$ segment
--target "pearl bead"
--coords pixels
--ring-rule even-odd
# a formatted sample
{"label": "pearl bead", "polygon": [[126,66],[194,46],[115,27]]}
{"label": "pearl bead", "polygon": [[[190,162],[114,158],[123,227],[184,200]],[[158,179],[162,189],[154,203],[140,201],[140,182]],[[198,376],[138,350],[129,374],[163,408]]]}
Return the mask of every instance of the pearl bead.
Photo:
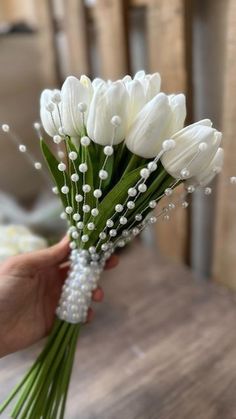
{"label": "pearl bead", "polygon": [[171,210],[175,209],[175,204],[173,203],[169,203],[168,206],[169,209]]}
{"label": "pearl bead", "polygon": [[113,124],[115,127],[119,127],[120,126],[122,121],[120,117],[118,115],[114,115],[111,119],[112,126]]}
{"label": "pearl bead", "polygon": [[82,235],[82,236],[81,238],[82,242],[86,243],[84,242],[88,242],[89,238],[89,236],[87,235]]}
{"label": "pearl bead", "polygon": [[153,216],[152,218],[151,216],[149,220],[151,224],[155,223],[157,220],[157,218]]}
{"label": "pearl bead", "polygon": [[166,196],[170,196],[173,192],[174,191],[170,188],[166,188],[164,192]]}
{"label": "pearl bead", "polygon": [[115,229],[111,229],[109,233],[109,234],[111,237],[115,237],[117,235],[117,231]]}
{"label": "pearl bead", "polygon": [[69,159],[73,161],[77,159],[78,156],[76,152],[75,151],[71,151],[69,154]]}
{"label": "pearl bead", "polygon": [[19,151],[23,153],[26,152],[27,149],[25,145],[21,144],[19,146]]}
{"label": "pearl bead", "polygon": [[231,178],[230,176],[230,183],[232,184],[236,184],[236,176],[232,176]]}
{"label": "pearl bead", "polygon": [[90,206],[87,204],[85,204],[85,206],[84,204],[82,208],[84,213],[88,213],[90,210]]}
{"label": "pearl bead", "polygon": [[210,187],[206,187],[204,191],[205,195],[210,195],[212,193],[212,189]]}
{"label": "pearl bead", "polygon": [[34,166],[36,170],[40,170],[42,168],[42,164],[40,162],[36,162],[35,161]]}
{"label": "pearl bead", "polygon": [[149,206],[152,210],[153,209],[155,208],[157,204],[156,204],[155,200],[153,200],[149,202]]}
{"label": "pearl bead", "polygon": [[88,168],[86,163],[81,163],[79,166],[79,170],[82,174],[83,173],[87,172]]}
{"label": "pearl bead", "polygon": [[141,183],[138,187],[139,192],[143,193],[146,192],[147,188],[147,186],[143,183]]}
{"label": "pearl bead", "polygon": [[127,208],[130,209],[134,209],[135,207],[135,202],[133,201],[128,201],[127,204]]}
{"label": "pearl bead", "polygon": [[139,230],[136,226],[135,228],[133,228],[132,232],[134,236],[138,235],[139,234]]}
{"label": "pearl bead", "polygon": [[128,230],[123,230],[122,233],[123,238],[124,237],[128,237],[129,235],[129,234]]}
{"label": "pearl bead", "polygon": [[190,175],[190,173],[188,169],[184,168],[185,169],[182,169],[180,173],[181,177],[181,178],[185,179],[189,177]]}
{"label": "pearl bead", "polygon": [[61,191],[63,194],[67,194],[69,191],[69,190],[68,186],[64,185],[61,189]]}
{"label": "pearl bead", "polygon": [[87,226],[88,230],[92,230],[91,231],[95,229],[95,227],[94,223],[90,222],[90,224],[89,222]]}
{"label": "pearl bead", "polygon": [[81,221],[77,223],[77,227],[79,230],[83,230],[84,226],[83,222]]}
{"label": "pearl bead", "polygon": [[125,241],[123,240],[119,240],[117,244],[118,247],[124,247],[125,245]]}
{"label": "pearl bead", "polygon": [[61,136],[59,135],[54,135],[53,138],[53,142],[56,144],[60,144],[62,140]]}
{"label": "pearl bead", "polygon": [[190,204],[186,201],[184,201],[183,203],[182,201],[182,206],[183,208],[187,208],[189,205]]}
{"label": "pearl bead", "polygon": [[137,221],[141,221],[142,219],[142,215],[140,214],[136,214],[135,217],[136,222]]}
{"label": "pearl bead", "polygon": [[48,112],[53,112],[53,111],[55,107],[53,103],[51,102],[49,102],[45,107]]}
{"label": "pearl bead", "polygon": [[34,130],[39,130],[41,128],[41,124],[39,122],[35,122],[33,125],[33,127],[36,129]]}
{"label": "pearl bead", "polygon": [[58,131],[61,136],[64,136],[65,134],[65,132],[64,127],[60,126],[62,127],[59,127]]}
{"label": "pearl bead", "polygon": [[59,92],[54,92],[51,98],[52,102],[56,104],[59,104],[61,101],[61,96]]}
{"label": "pearl bead", "polygon": [[195,191],[195,187],[192,185],[191,185],[187,187],[187,192],[189,193],[193,193]]}
{"label": "pearl bead", "polygon": [[75,249],[77,247],[76,242],[72,241],[73,242],[70,242],[69,246],[71,249]]}
{"label": "pearl bead", "polygon": [[104,240],[106,237],[107,236],[105,232],[101,232],[99,235],[99,238],[102,240]]}
{"label": "pearl bead", "polygon": [[63,211],[60,215],[60,218],[64,220],[67,219],[67,214],[64,212]]}
{"label": "pearl bead", "polygon": [[56,187],[52,187],[52,192],[57,195],[59,192],[57,187],[55,186]]}
{"label": "pearl bead", "polygon": [[77,194],[75,197],[76,202],[80,203],[81,202],[83,201],[83,196],[81,194]]}
{"label": "pearl bead", "polygon": [[73,216],[73,220],[78,221],[79,221],[81,217],[79,213],[75,213]]}
{"label": "pearl bead", "polygon": [[137,192],[138,191],[134,188],[129,188],[128,191],[128,195],[132,197],[136,196]]}
{"label": "pearl bead", "polygon": [[73,173],[71,176],[71,180],[74,182],[77,182],[79,179],[79,175],[77,173]]}
{"label": "pearl bead", "polygon": [[66,165],[62,162],[58,164],[58,170],[62,172],[66,170]]}
{"label": "pearl bead", "polygon": [[199,151],[205,151],[208,147],[207,143],[203,142],[201,144],[200,142],[198,149],[199,147]]}
{"label": "pearl bead", "polygon": [[148,164],[148,168],[150,172],[154,172],[157,168],[157,165],[155,161],[150,162]]}
{"label": "pearl bead", "polygon": [[92,216],[94,217],[98,216],[99,212],[100,211],[96,208],[93,208],[91,211]]}
{"label": "pearl bead", "polygon": [[73,231],[75,232],[72,232],[72,238],[74,239],[78,239],[79,235],[77,231]]}
{"label": "pearl bead", "polygon": [[108,177],[108,172],[107,171],[102,169],[102,170],[99,171],[99,178],[102,180],[106,180]]}
{"label": "pearl bead", "polygon": [[105,243],[101,245],[101,249],[104,251],[106,251],[108,249],[108,245]]}
{"label": "pearl bead", "polygon": [[1,127],[3,132],[7,132],[6,133],[10,131],[10,129],[9,125],[5,124],[4,123]]}
{"label": "pearl bead", "polygon": [[111,156],[113,154],[114,150],[112,146],[105,146],[103,150],[104,154],[107,156]]}
{"label": "pearl bead", "polygon": [[124,205],[118,204],[115,206],[115,211],[119,213],[120,212],[122,212],[124,207],[122,206]]}
{"label": "pearl bead", "polygon": [[89,193],[91,190],[91,188],[89,184],[84,184],[86,185],[83,185],[82,189],[84,193]]}
{"label": "pearl bead", "polygon": [[140,175],[141,177],[145,179],[147,179],[149,177],[150,173],[150,172],[147,168],[143,168],[142,170],[141,168]]}
{"label": "pearl bead", "polygon": [[78,105],[78,108],[81,113],[82,113],[86,112],[87,108],[87,107],[86,103],[82,102],[81,101]]}
{"label": "pearl bead", "polygon": [[91,142],[89,137],[87,136],[83,136],[80,141],[82,146],[87,147],[90,143]]}
{"label": "pearl bead", "polygon": [[90,246],[92,247],[89,247],[89,251],[91,254],[95,254],[96,252],[96,248],[94,246]]}
{"label": "pearl bead", "polygon": [[71,214],[73,212],[73,208],[71,206],[67,206],[65,209],[65,211],[67,214]]}
{"label": "pearl bead", "polygon": [[168,140],[163,141],[162,146],[162,147],[164,151],[168,151],[174,148],[175,148],[176,144],[176,142],[174,140],[170,139]]}
{"label": "pearl bead", "polygon": [[120,217],[119,221],[121,225],[125,225],[127,222],[127,218],[123,216],[121,217]]}
{"label": "pearl bead", "polygon": [[100,198],[102,195],[102,191],[99,189],[95,189],[93,195],[95,196],[93,197]]}
{"label": "pearl bead", "polygon": [[106,221],[106,226],[110,228],[114,226],[114,224],[113,220],[109,219]]}
{"label": "pearl bead", "polygon": [[165,214],[163,218],[165,221],[169,221],[170,220],[170,216],[167,214],[166,215]]}

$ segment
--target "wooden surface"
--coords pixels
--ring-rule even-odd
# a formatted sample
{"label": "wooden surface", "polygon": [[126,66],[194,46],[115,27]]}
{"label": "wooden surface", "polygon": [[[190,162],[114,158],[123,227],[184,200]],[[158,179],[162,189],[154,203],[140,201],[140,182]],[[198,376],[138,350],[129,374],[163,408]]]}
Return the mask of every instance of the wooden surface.
{"label": "wooden surface", "polygon": [[64,6],[64,17],[63,22],[64,30],[66,37],[68,49],[68,75],[72,75],[79,77],[83,74],[90,75],[89,54],[89,50],[87,40],[87,26],[85,9],[84,0],[64,0],[63,4]]}
{"label": "wooden surface", "polygon": [[229,176],[236,176],[236,162],[235,158],[236,154],[235,131],[236,97],[232,94],[236,89],[236,73],[235,69],[236,63],[236,2],[233,0],[229,0],[226,12],[226,24],[227,30],[225,42],[225,61],[224,84],[223,113],[222,129],[223,131],[223,145],[225,153],[225,161],[224,168],[219,180],[217,216],[216,224],[214,264],[214,276],[216,280],[222,282],[235,289],[236,289],[236,278],[235,274],[236,268],[236,248],[235,244],[236,234],[236,221],[235,223],[236,211],[235,186],[229,185]]}
{"label": "wooden surface", "polygon": [[[181,92],[188,93],[186,69],[186,49],[185,26],[185,13],[184,0],[173,0],[169,2],[165,0],[150,0],[147,7],[147,44],[149,63],[149,72],[160,72],[162,79],[162,83],[161,90],[167,93],[176,93]],[[157,223],[156,228],[158,245],[163,254],[169,256],[174,260],[179,261],[186,261],[187,255],[187,211],[183,211],[181,207],[177,206],[175,211],[168,224],[166,223]],[[175,192],[175,201],[178,202],[182,193],[182,188],[179,188],[179,192]],[[174,234],[175,241],[171,240]]]}
{"label": "wooden surface", "polygon": [[94,23],[97,34],[98,50],[98,58],[100,62],[101,72],[100,76],[106,79],[116,80],[128,73],[128,42],[126,30],[126,4],[124,0],[97,0],[94,6]]}
{"label": "wooden surface", "polygon": [[[236,379],[236,342],[235,325],[236,319],[235,296],[223,288],[196,279],[187,269],[158,260],[152,252],[136,246],[121,256],[120,266],[115,270],[106,273],[103,283],[105,294],[105,302],[96,308],[96,317],[92,324],[84,328],[79,341],[67,410],[66,419],[232,419],[236,418],[236,401],[235,397]],[[2,399],[19,379],[38,351],[38,347],[8,357],[0,361],[0,386]]]}

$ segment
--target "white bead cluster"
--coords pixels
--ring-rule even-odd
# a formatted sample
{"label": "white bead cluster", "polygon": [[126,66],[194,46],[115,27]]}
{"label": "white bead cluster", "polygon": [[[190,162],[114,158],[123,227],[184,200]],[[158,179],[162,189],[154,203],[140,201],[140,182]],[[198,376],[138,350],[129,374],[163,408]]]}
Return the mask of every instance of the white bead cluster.
{"label": "white bead cluster", "polygon": [[58,307],[56,313],[59,318],[69,323],[83,323],[86,321],[89,307],[91,302],[92,292],[96,289],[100,275],[103,269],[104,261],[99,262],[93,259],[97,256],[92,248],[91,249],[92,256],[89,251],[75,249],[71,251],[71,265],[69,273],[64,285]]}

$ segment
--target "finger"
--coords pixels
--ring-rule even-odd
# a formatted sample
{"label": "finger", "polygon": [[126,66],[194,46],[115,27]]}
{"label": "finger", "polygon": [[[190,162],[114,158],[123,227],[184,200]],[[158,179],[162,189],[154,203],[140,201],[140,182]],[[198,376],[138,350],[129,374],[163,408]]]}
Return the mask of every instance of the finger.
{"label": "finger", "polygon": [[90,309],[89,307],[88,312],[87,319],[86,323],[90,323],[93,319],[94,317],[94,312],[91,307]]}
{"label": "finger", "polygon": [[102,301],[104,297],[104,293],[102,289],[103,288],[98,287],[93,293],[92,296],[92,300],[96,302],[100,302]]}
{"label": "finger", "polygon": [[119,259],[117,255],[113,255],[110,257],[111,258],[107,260],[105,267],[105,269],[111,269],[118,265],[119,261]]}

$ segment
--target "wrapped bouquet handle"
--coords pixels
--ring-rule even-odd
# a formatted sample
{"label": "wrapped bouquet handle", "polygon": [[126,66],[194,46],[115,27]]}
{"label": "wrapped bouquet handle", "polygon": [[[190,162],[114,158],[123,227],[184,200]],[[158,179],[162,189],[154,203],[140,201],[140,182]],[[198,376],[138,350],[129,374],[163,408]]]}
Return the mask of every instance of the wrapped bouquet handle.
{"label": "wrapped bouquet handle", "polygon": [[[50,146],[42,137],[40,124],[36,122],[35,127],[40,137],[41,149],[55,184],[52,191],[60,197],[64,209],[60,218],[67,220],[71,251],[69,272],[57,307],[55,323],[44,349],[22,381],[0,407],[0,414],[15,397],[19,397],[10,417],[31,419],[48,418],[63,418],[73,361],[80,329],[86,320],[93,290],[97,288],[97,284],[106,261],[118,247],[124,247],[148,225],[164,218],[168,220],[170,211],[177,205],[188,206],[186,195],[193,192],[197,187],[205,187],[221,169],[223,164],[223,151],[220,147],[221,133],[214,129],[210,120],[206,119],[183,128],[186,114],[184,94],[168,95],[160,92],[160,74],[147,75],[142,71],[137,73],[133,79],[129,76],[114,82],[96,79],[92,82],[88,77],[82,76],[79,80],[74,77],[68,77],[60,90],[44,90],[41,96],[41,119],[44,129],[53,140]],[[175,202],[174,190],[181,182],[185,182],[185,193]],[[9,127],[6,123],[1,128],[17,142]],[[18,144],[20,152],[28,152],[23,144]],[[163,207],[160,202],[166,196],[169,202]],[[37,170],[41,169],[40,162],[33,162]],[[155,214],[149,214],[157,207]]]}

